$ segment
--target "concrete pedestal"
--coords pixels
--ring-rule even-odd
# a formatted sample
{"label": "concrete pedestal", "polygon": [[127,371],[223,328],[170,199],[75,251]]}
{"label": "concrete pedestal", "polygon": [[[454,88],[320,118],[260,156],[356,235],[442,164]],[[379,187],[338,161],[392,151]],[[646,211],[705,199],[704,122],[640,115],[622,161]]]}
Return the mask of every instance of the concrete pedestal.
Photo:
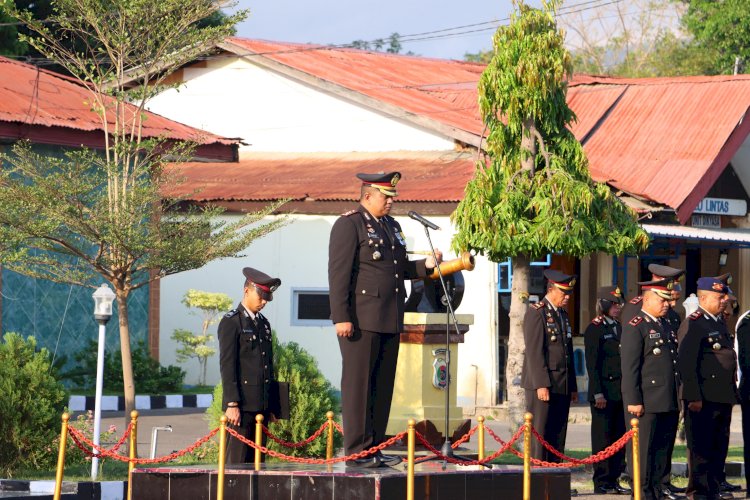
{"label": "concrete pedestal", "polygon": [[[440,359],[445,360],[446,320],[446,313],[406,313],[404,331],[401,335],[401,340],[393,398],[387,431],[387,435],[394,435],[406,430],[409,419],[414,418],[417,422],[417,430],[428,438],[433,445],[439,447],[445,439],[445,389],[436,387],[444,377],[440,375]],[[460,333],[456,334],[454,325],[450,322],[450,359],[449,414],[449,436],[453,442],[470,429],[470,420],[464,419],[462,408],[456,405],[457,386],[458,344],[463,342],[463,337],[473,323],[473,314],[458,314],[457,319]]]}

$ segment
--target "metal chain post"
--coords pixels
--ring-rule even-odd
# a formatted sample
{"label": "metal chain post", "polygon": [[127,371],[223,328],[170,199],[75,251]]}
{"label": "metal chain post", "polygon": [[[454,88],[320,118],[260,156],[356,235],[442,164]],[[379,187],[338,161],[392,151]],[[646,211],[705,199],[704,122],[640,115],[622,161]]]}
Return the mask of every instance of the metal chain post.
{"label": "metal chain post", "polygon": [[263,426],[263,422],[264,418],[262,414],[257,414],[255,418],[256,422],[255,443],[257,447],[255,449],[255,470],[260,470],[261,466],[261,452],[260,448],[262,445]]}
{"label": "metal chain post", "polygon": [[53,499],[56,500],[60,500],[63,477],[67,441],[68,427],[68,423],[70,416],[68,413],[63,413],[62,418],[61,432],[56,475],[56,481]]}
{"label": "metal chain post", "polygon": [[632,452],[633,474],[632,480],[633,482],[632,488],[634,500],[641,500],[641,476],[639,454],[640,454],[639,431],[639,421],[636,417],[630,421],[633,432],[632,439]]}
{"label": "metal chain post", "polygon": [[227,438],[226,433],[227,419],[226,415],[222,415],[220,419],[219,446],[218,468],[217,487],[217,500],[223,500],[224,494],[225,464],[226,466],[226,440]]}
{"label": "metal chain post", "polygon": [[416,422],[413,418],[408,420],[407,443],[407,492],[406,496],[407,500],[414,500],[414,478],[415,456],[415,428]]}
{"label": "metal chain post", "polygon": [[478,461],[484,460],[485,456],[485,426],[484,428],[485,416],[480,416],[477,418],[478,422]]}
{"label": "metal chain post", "polygon": [[129,442],[129,452],[128,473],[128,485],[127,500],[132,500],[132,472],[135,466],[134,460],[138,457],[136,456],[137,440],[137,421],[139,413],[134,409],[131,413],[131,430]]}
{"label": "metal chain post", "polygon": [[531,496],[531,489],[530,485],[531,479],[531,464],[530,459],[531,449],[531,430],[533,419],[533,415],[527,412],[524,416],[524,441],[523,464],[523,500],[530,500]]}
{"label": "metal chain post", "polygon": [[328,411],[326,414],[328,428],[326,454],[326,459],[330,460],[333,456],[334,448],[334,426],[333,422],[334,414],[332,411]]}

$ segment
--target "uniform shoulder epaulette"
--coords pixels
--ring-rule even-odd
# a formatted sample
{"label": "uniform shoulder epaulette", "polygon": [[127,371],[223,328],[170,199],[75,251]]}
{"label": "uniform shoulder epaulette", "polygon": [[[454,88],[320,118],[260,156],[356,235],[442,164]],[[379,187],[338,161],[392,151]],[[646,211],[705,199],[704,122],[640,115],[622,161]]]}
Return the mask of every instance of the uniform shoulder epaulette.
{"label": "uniform shoulder epaulette", "polygon": [[640,303],[643,299],[643,297],[641,296],[637,296],[635,297],[628,302],[631,304],[636,304]]}
{"label": "uniform shoulder epaulette", "polygon": [[703,316],[703,312],[699,310],[696,311],[689,315],[689,319],[691,320],[695,320]]}
{"label": "uniform shoulder epaulette", "polygon": [[603,318],[601,315],[592,319],[591,323],[595,325],[599,325],[602,324],[603,320]]}
{"label": "uniform shoulder epaulette", "polygon": [[229,318],[237,314],[238,312],[238,310],[237,309],[233,309],[226,313],[224,317],[227,318]]}
{"label": "uniform shoulder epaulette", "polygon": [[642,322],[644,318],[641,316],[635,316],[629,321],[629,325],[634,326],[636,326]]}
{"label": "uniform shoulder epaulette", "polygon": [[358,212],[358,210],[354,209],[351,210],[341,214],[341,216],[350,216]]}
{"label": "uniform shoulder epaulette", "polygon": [[531,307],[536,310],[538,310],[544,307],[544,303],[542,302],[539,302],[532,304]]}

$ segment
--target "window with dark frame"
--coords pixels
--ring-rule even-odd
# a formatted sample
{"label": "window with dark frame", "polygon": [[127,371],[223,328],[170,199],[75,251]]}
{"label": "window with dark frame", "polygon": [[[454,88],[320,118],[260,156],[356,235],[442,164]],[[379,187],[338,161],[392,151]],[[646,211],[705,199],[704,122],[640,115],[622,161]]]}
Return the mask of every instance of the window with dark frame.
{"label": "window with dark frame", "polygon": [[330,312],[329,295],[328,290],[310,290],[300,289],[293,292],[294,307],[293,324],[304,325],[315,325],[330,324]]}

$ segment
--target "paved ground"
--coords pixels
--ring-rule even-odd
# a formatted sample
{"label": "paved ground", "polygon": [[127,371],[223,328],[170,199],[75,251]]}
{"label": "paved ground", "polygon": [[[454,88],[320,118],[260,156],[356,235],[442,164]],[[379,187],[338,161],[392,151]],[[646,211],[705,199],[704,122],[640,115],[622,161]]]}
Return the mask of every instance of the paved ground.
{"label": "paved ground", "polygon": [[[209,432],[203,409],[186,409],[149,410],[140,412],[138,432],[138,443],[141,456],[148,456],[151,448],[152,429],[157,426],[171,425],[172,432],[159,431],[156,456],[161,456],[186,447]],[[590,428],[588,407],[574,407],[571,412],[571,422],[568,428],[567,449],[590,449]],[[593,495],[592,491],[593,487],[590,478],[590,470],[573,473],[573,487],[578,489],[580,497],[599,500],[625,498],[620,496]],[[741,412],[737,405],[733,415],[730,439],[730,446],[742,446],[741,423]],[[117,436],[121,435],[125,421],[123,412],[103,412],[102,429],[106,429],[111,423],[117,426]],[[486,423],[498,436],[504,439],[510,438],[512,434],[509,424],[488,419]],[[476,450],[476,439],[464,445],[469,450]],[[744,486],[744,479],[730,477],[731,481]],[[489,435],[487,441],[488,450],[496,449]],[[744,491],[734,495],[739,498],[745,495]],[[322,424],[324,416],[320,416]]]}

